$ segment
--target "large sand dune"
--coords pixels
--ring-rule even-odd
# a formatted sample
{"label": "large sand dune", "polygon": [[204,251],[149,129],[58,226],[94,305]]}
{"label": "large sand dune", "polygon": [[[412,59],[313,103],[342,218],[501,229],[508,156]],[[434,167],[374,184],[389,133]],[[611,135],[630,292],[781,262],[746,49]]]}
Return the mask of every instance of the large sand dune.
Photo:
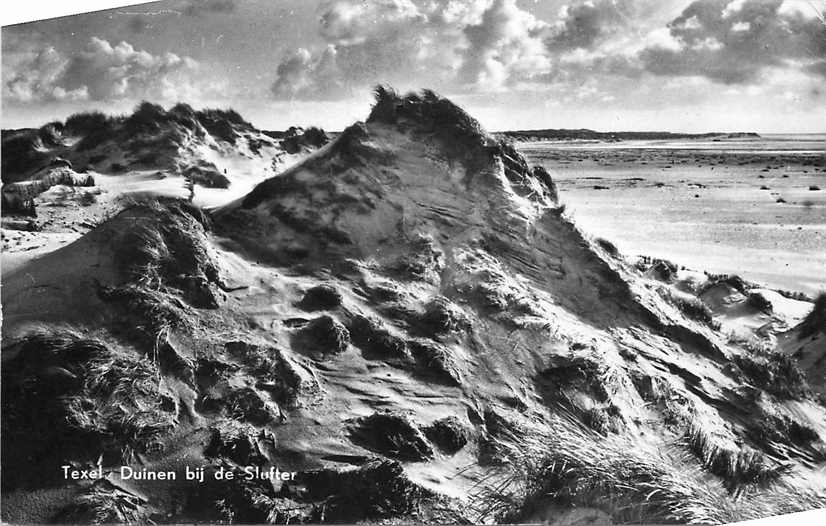
{"label": "large sand dune", "polygon": [[[401,96],[380,87],[372,114],[299,163],[210,213],[183,201],[152,200],[124,209],[65,247],[18,266],[3,277],[3,515],[9,521],[303,522],[420,521],[445,523],[562,520],[719,523],[825,506],[826,412],[807,352],[822,354],[822,314],[809,315],[812,303],[778,296],[730,276],[698,276],[657,260],[626,261],[609,242],[592,240],[577,227],[559,203],[556,184],[543,168],[531,168],[514,148],[491,137],[463,110],[430,92]],[[183,473],[187,466],[207,466],[207,473],[249,466],[297,473],[295,480],[147,481],[122,478],[119,465]],[[60,477],[60,464],[103,468],[104,481],[66,481]],[[809,346],[797,355],[789,346],[793,338]]]}

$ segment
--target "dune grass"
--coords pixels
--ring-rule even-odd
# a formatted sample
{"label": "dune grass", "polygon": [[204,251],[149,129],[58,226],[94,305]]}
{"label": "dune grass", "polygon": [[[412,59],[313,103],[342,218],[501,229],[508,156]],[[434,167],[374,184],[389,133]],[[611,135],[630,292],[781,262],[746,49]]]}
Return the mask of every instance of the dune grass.
{"label": "dune grass", "polygon": [[534,521],[553,506],[597,508],[609,514],[614,522],[651,523],[686,523],[715,524],[811,509],[826,506],[826,493],[782,483],[768,489],[752,487],[744,489],[738,496],[731,495],[719,482],[709,479],[697,463],[674,447],[652,450],[623,437],[602,437],[584,428],[571,419],[558,416],[553,419],[549,428],[541,430],[524,430],[496,440],[506,459],[505,469],[492,469],[479,488],[473,500],[473,508],[479,519],[506,522]]}
{"label": "dune grass", "polygon": [[[47,462],[56,454],[62,459],[89,460],[103,454],[106,461],[119,463],[131,461],[137,453],[147,453],[160,448],[160,437],[172,428],[174,421],[159,386],[159,373],[153,362],[132,351],[76,331],[51,329],[35,332],[9,344],[7,349],[16,354],[3,368],[3,449],[20,453],[19,458]],[[10,464],[6,466],[13,470],[14,459],[9,457]]]}
{"label": "dune grass", "polygon": [[800,399],[810,397],[812,393],[805,375],[798,366],[795,359],[790,355],[774,351],[758,352],[746,352],[733,358],[734,362],[753,385],[781,398],[788,399]]}
{"label": "dune grass", "polygon": [[150,512],[145,499],[115,486],[107,481],[103,480],[96,483],[78,497],[66,508],[61,512],[58,518],[59,522],[75,524],[145,524],[150,521]]}
{"label": "dune grass", "polygon": [[216,286],[221,286],[217,267],[210,255],[205,235],[208,220],[199,210],[182,201],[164,200],[134,204],[123,212],[126,228],[113,236],[111,243],[115,261],[123,276],[122,282],[113,286],[100,286],[99,296],[105,301],[122,306],[128,313],[127,331],[151,343],[170,330],[191,328],[196,317],[192,308],[216,308],[218,304]]}

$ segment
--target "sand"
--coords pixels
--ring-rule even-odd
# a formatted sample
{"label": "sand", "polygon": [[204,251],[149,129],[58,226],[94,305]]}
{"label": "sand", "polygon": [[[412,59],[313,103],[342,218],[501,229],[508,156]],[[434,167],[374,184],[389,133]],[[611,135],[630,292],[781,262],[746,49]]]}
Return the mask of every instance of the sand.
{"label": "sand", "polygon": [[789,140],[770,137],[760,141],[701,142],[627,141],[619,143],[545,142],[524,143],[517,145],[532,163],[542,164],[554,177],[569,213],[586,233],[612,241],[626,255],[644,254],[715,273],[734,273],[767,286],[815,294],[826,289],[826,137],[800,137]]}

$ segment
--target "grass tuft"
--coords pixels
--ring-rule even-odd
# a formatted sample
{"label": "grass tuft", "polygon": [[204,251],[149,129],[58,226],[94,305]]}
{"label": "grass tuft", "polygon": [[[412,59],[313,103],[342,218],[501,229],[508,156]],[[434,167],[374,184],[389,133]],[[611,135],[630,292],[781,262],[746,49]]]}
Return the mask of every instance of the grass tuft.
{"label": "grass tuft", "polygon": [[[160,438],[173,427],[174,417],[164,395],[159,391],[159,373],[153,363],[134,354],[76,332],[51,330],[31,334],[8,345],[8,350],[15,355],[2,369],[3,377],[3,447],[8,451],[18,452],[20,461],[27,462],[32,458],[47,464],[71,459],[86,461],[103,453],[105,461],[129,463],[137,453],[147,453],[160,449]],[[8,458],[2,474],[15,476],[14,459]],[[29,467],[21,471],[39,474],[39,470]]]}

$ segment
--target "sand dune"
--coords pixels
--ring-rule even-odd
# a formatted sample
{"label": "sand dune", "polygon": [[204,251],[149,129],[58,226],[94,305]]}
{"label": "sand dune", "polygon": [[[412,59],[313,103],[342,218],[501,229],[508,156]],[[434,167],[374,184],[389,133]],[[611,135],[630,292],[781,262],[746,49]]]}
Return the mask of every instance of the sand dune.
{"label": "sand dune", "polygon": [[[610,243],[584,235],[559,202],[557,183],[544,169],[531,167],[514,147],[495,139],[459,107],[429,91],[401,96],[380,87],[370,116],[298,163],[210,213],[182,200],[152,199],[118,211],[71,243],[4,273],[3,382],[4,520],[25,521],[48,514],[59,521],[174,522],[515,522],[592,519],[602,522],[725,522],[825,506],[826,411],[808,372],[818,370],[781,343],[802,330],[817,348],[823,338],[822,316],[809,314],[811,302],[782,297],[735,277],[691,273],[656,258],[627,259]],[[239,479],[206,482],[123,480],[118,467],[183,472],[189,466],[206,466],[207,475],[249,466],[297,473],[295,480]],[[64,462],[88,469],[101,463],[103,481],[73,481],[25,475]],[[52,487],[71,488],[24,513],[22,505]]]}

